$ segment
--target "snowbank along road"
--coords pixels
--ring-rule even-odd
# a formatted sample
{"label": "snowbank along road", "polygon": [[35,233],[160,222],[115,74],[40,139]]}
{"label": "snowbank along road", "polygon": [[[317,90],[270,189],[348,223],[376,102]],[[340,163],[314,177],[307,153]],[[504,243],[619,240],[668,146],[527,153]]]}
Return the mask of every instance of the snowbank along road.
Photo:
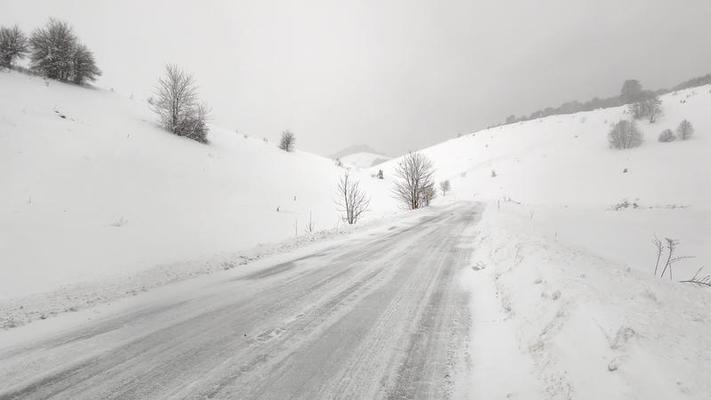
{"label": "snowbank along road", "polygon": [[0,399],[208,399],[330,399],[334,398],[391,399],[443,399],[454,395],[457,371],[463,369],[469,319],[467,292],[459,286],[458,273],[467,265],[472,249],[468,230],[477,222],[480,212],[476,205],[460,203],[422,217],[414,223],[297,259],[260,268],[245,268],[205,287],[78,326],[22,344],[0,345]]}

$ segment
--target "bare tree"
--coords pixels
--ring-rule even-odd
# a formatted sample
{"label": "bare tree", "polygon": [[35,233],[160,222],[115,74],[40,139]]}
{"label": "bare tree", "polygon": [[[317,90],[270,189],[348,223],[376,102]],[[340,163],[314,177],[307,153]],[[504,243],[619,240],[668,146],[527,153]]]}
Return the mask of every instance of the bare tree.
{"label": "bare tree", "polygon": [[27,38],[17,26],[9,27],[0,27],[0,66],[10,68],[16,59],[24,57],[28,50],[28,42]]}
{"label": "bare tree", "polygon": [[686,140],[690,139],[694,132],[694,129],[692,125],[688,120],[684,119],[680,124],[677,129],[677,134],[680,140]]}
{"label": "bare tree", "polygon": [[337,192],[336,204],[339,210],[343,215],[343,220],[349,224],[355,224],[363,213],[367,211],[370,203],[370,199],[366,195],[359,187],[359,182],[351,178],[347,170],[339,180]]}
{"label": "bare tree", "polygon": [[101,71],[97,66],[92,52],[83,44],[78,44],[74,52],[72,61],[73,61],[72,81],[77,84],[82,84],[87,81],[95,81],[97,77],[101,75]]}
{"label": "bare tree", "polygon": [[[401,201],[409,209],[416,209],[420,208],[424,205],[423,200],[427,199],[431,191],[434,192],[433,169],[431,161],[425,156],[417,152],[413,153],[411,152],[404,156],[395,170],[395,174],[398,179],[395,183],[395,187],[393,191],[396,198]],[[424,196],[427,191],[428,196]]]}
{"label": "bare tree", "polygon": [[641,83],[637,80],[631,79],[627,79],[623,84],[620,95],[620,100],[623,104],[627,104],[635,102],[640,100],[643,96],[643,91]]}
{"label": "bare tree", "polygon": [[282,132],[281,140],[280,141],[279,148],[287,152],[289,152],[293,151],[294,146],[295,142],[295,138],[294,134],[290,131],[286,130]]}
{"label": "bare tree", "polygon": [[620,120],[611,130],[608,134],[608,140],[611,148],[620,149],[626,149],[640,146],[642,142],[642,136],[638,129],[637,129],[635,121]]}
{"label": "bare tree", "polygon": [[175,65],[167,65],[165,77],[160,78],[156,90],[157,100],[152,101],[152,110],[159,116],[162,127],[180,136],[184,136],[200,142],[206,142],[208,108],[198,103],[197,89],[192,76],[184,72]]}
{"label": "bare tree", "polygon": [[447,195],[446,194],[451,188],[449,180],[445,180],[445,181],[440,182],[439,187],[443,197]]}

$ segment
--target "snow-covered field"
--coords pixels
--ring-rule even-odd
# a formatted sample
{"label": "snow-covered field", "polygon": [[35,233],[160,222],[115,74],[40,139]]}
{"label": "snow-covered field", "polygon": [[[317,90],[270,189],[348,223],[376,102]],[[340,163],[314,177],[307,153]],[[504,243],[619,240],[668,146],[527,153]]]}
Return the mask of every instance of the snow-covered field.
{"label": "snow-covered field", "polygon": [[[304,235],[310,219],[314,230],[329,230],[341,225],[334,201],[338,177],[342,172],[332,160],[299,151],[288,153],[279,150],[276,144],[213,127],[209,136],[210,145],[202,145],[170,134],[158,128],[146,101],[126,98],[107,90],[83,88],[12,72],[1,72],[0,80],[0,185],[3,189],[0,206],[0,300],[53,290],[62,285],[128,275],[154,267],[213,257],[222,252],[232,253],[259,245]],[[394,210],[392,198],[381,187],[384,183],[363,173],[362,185],[373,198],[371,211],[364,219],[377,218]]]}

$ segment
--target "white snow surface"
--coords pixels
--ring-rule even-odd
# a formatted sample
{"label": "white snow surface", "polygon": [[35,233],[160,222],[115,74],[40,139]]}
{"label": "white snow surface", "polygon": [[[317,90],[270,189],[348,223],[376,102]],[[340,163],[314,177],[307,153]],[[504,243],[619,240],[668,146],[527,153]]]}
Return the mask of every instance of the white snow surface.
{"label": "white snow surface", "polygon": [[[462,281],[471,288],[472,321],[469,354],[472,363],[460,393],[466,398],[571,399],[707,399],[711,390],[708,378],[711,358],[711,289],[678,282],[690,278],[702,265],[711,274],[711,189],[708,159],[711,154],[711,86],[703,86],[662,96],[664,114],[656,123],[638,122],[645,140],[641,147],[627,150],[609,149],[606,136],[614,122],[629,117],[625,107],[550,117],[483,130],[421,150],[434,163],[436,180],[450,179],[453,191],[435,201],[482,200],[489,204],[474,236],[475,254]],[[656,254],[651,242],[654,237],[679,240],[675,255],[695,257],[674,264],[674,279],[654,277]],[[675,129],[684,118],[695,126],[695,136],[687,141],[660,144],[656,138],[663,129]],[[398,158],[379,166],[390,181]],[[629,207],[614,207],[627,200]]]}
{"label": "white snow surface", "polygon": [[[167,133],[156,125],[156,118],[145,101],[129,99],[107,90],[79,87],[4,70],[0,75],[0,182],[3,193],[0,200],[0,300],[54,290],[62,285],[128,275],[157,266],[193,260],[304,235],[309,219],[315,230],[333,229],[341,223],[334,202],[337,180],[343,170],[335,166],[332,160],[300,151],[289,153],[279,150],[275,144],[212,126],[207,146]],[[371,211],[364,218],[377,218],[395,209],[387,190],[379,190],[384,183],[363,173],[361,186],[373,196]]]}

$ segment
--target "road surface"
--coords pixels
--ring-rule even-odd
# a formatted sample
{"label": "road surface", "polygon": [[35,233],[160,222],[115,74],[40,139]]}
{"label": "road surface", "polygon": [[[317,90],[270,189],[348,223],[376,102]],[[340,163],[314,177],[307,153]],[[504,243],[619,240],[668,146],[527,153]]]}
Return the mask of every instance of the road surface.
{"label": "road surface", "polygon": [[0,399],[341,399],[442,399],[452,397],[456,372],[464,353],[469,322],[467,293],[457,285],[457,273],[466,267],[472,250],[465,231],[477,222],[479,211],[472,204],[460,204],[420,218],[407,226],[392,227],[387,233],[370,236],[280,264],[240,270],[199,290],[76,326],[20,346],[0,346]]}

